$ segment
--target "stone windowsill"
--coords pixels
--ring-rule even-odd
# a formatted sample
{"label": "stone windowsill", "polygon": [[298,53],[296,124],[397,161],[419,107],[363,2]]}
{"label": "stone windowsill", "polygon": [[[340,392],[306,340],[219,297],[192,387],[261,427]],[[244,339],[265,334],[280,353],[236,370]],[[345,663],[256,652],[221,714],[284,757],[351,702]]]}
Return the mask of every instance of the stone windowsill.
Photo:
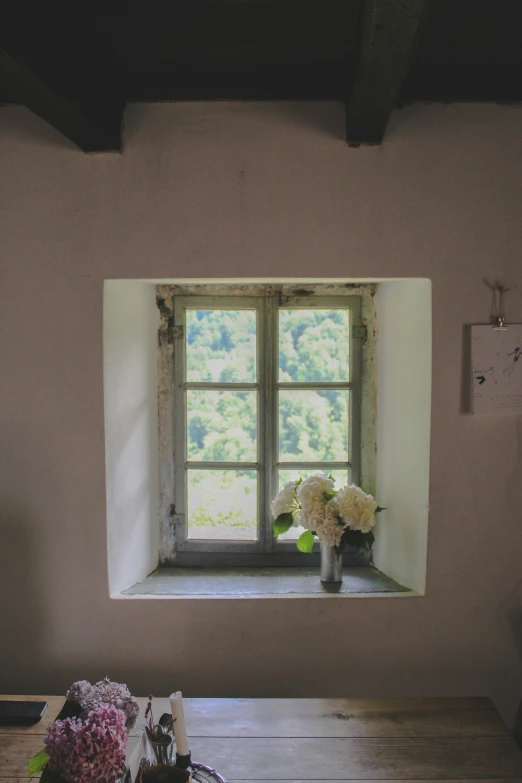
{"label": "stone windowsill", "polygon": [[257,568],[204,568],[162,568],[154,572],[144,580],[121,592],[122,598],[272,598],[295,598],[304,597],[313,598],[349,596],[356,597],[411,596],[416,594],[370,566],[346,566],[343,573],[343,582],[339,585],[324,585],[320,582],[318,569],[290,568],[267,569]]}

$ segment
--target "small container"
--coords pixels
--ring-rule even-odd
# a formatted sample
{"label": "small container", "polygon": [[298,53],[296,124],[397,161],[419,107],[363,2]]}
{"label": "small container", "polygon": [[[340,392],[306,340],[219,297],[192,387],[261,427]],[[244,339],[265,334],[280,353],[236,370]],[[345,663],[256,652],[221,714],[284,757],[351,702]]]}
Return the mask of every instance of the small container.
{"label": "small container", "polygon": [[334,548],[321,542],[321,556],[320,577],[321,583],[332,584],[340,584],[342,581],[342,556],[336,554]]}

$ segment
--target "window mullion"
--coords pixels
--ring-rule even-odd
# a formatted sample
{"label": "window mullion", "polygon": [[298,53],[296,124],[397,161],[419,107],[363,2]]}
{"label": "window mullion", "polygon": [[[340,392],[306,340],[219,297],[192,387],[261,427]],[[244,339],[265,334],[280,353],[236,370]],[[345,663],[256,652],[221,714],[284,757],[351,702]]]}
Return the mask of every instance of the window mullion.
{"label": "window mullion", "polygon": [[186,376],[185,345],[185,309],[182,302],[174,297],[174,392],[173,396],[174,406],[173,416],[174,420],[174,501],[176,541],[176,549],[183,550],[187,537],[186,482],[186,392],[185,388]]}
{"label": "window mullion", "polygon": [[324,472],[326,470],[348,470],[352,468],[352,465],[350,461],[340,461],[336,462],[332,461],[286,461],[277,463],[277,467],[281,470],[302,469],[313,470],[317,469]]}
{"label": "window mullion", "polygon": [[275,486],[275,421],[277,413],[276,407],[275,370],[275,363],[274,356],[275,352],[277,308],[275,299],[269,296],[262,302],[261,311],[263,321],[261,355],[263,371],[263,376],[261,384],[260,399],[262,410],[263,432],[263,446],[264,450],[261,473],[263,504],[262,516],[260,518],[260,525],[262,532],[263,551],[270,553],[273,549],[272,521],[270,508]]}
{"label": "window mullion", "polygon": [[304,382],[291,382],[278,383],[276,384],[278,389],[283,390],[351,390],[353,384],[349,381],[343,382],[320,382],[316,381]]}
{"label": "window mullion", "polygon": [[258,383],[221,382],[220,382],[185,382],[183,387],[187,390],[204,390],[227,391],[237,391],[248,390],[257,391],[259,387]]}
{"label": "window mullion", "polygon": [[222,461],[188,461],[184,464],[187,469],[205,470],[258,470],[260,464],[256,462],[236,462],[232,461],[228,462]]}

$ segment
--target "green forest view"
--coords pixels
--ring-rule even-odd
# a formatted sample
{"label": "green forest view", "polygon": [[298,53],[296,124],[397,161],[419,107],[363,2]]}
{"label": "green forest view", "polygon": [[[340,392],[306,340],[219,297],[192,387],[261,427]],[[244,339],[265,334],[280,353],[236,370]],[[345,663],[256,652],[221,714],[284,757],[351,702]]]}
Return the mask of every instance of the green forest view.
{"label": "green forest view", "polygon": [[[349,380],[349,311],[337,309],[280,309],[279,314],[278,382],[332,382]],[[228,390],[199,389],[187,391],[187,460],[195,462],[257,462],[258,433],[257,390],[235,390],[233,386]],[[256,352],[256,314],[255,310],[187,310],[186,326],[187,382],[257,383]],[[348,461],[348,424],[349,392],[345,390],[290,389],[279,391],[278,427],[279,431],[279,461]],[[257,471],[246,466],[242,470],[188,469],[188,510],[190,538],[253,540],[257,539]],[[312,471],[280,471],[280,484]],[[346,471],[335,471],[339,486],[347,481]]]}

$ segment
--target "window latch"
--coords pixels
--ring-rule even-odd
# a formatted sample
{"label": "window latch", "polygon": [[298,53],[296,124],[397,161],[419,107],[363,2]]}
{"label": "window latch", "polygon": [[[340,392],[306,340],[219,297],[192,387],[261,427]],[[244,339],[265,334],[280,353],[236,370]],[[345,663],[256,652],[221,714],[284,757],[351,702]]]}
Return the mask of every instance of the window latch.
{"label": "window latch", "polygon": [[367,325],[354,325],[352,328],[352,337],[355,339],[360,339],[366,343],[368,334],[367,333]]}
{"label": "window latch", "polygon": [[183,514],[176,513],[175,504],[171,504],[170,509],[169,518],[170,516],[170,523],[171,527],[176,528],[184,525],[185,519],[185,515]]}

